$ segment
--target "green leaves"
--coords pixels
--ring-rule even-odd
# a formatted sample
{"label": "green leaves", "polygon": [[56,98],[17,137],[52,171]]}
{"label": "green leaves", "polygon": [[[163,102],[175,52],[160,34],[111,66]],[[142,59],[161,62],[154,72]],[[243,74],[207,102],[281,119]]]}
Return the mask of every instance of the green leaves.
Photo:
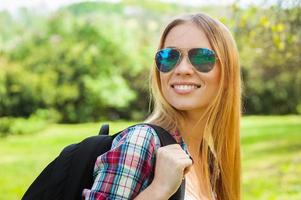
{"label": "green leaves", "polygon": [[[195,12],[201,9],[187,6],[179,6],[175,4],[161,3],[154,1],[143,3],[131,0],[115,4],[90,2],[75,4],[61,9],[48,15],[40,16],[29,10],[23,9],[20,13],[21,18],[17,21],[6,12],[0,12],[0,26],[5,28],[0,33],[0,116],[28,117],[40,109],[56,110],[62,116],[58,119],[62,122],[78,122],[98,120],[102,118],[119,117],[141,119],[147,114],[148,106],[148,76],[150,67],[154,64],[154,55],[161,30],[168,19],[184,12]],[[245,109],[248,114],[275,114],[300,113],[301,96],[300,67],[300,33],[300,7],[292,7],[286,8],[276,5],[269,7],[261,8],[254,6],[242,8],[237,4],[226,7],[202,8],[211,15],[221,19],[234,35],[238,45],[243,74],[245,93]]]}
{"label": "green leaves", "polygon": [[254,7],[244,8],[246,9],[238,8],[232,13],[236,22],[232,27],[235,31],[235,37],[238,43],[239,51],[241,58],[241,62],[244,73],[245,95],[245,109],[248,114],[277,114],[298,113],[297,106],[301,101],[300,90],[301,87],[298,75],[300,71],[301,56],[300,51],[301,42],[300,37],[301,31],[301,23],[300,19],[301,11],[300,7],[283,8],[281,5],[275,5],[271,7],[262,9]]}
{"label": "green leaves", "polygon": [[[135,93],[129,86],[128,81],[123,76],[131,73],[130,66],[136,66],[136,64],[132,65],[131,50],[124,48],[130,46],[130,41],[122,40],[129,37],[125,27],[119,22],[117,28],[124,31],[118,31],[118,35],[115,34],[117,25],[112,28],[106,23],[96,23],[85,17],[76,17],[66,12],[59,12],[44,22],[47,24],[47,30],[42,31],[38,34],[28,31],[29,36],[21,42],[11,51],[7,51],[6,55],[11,60],[8,66],[4,66],[7,70],[1,76],[1,81],[6,82],[1,89],[2,96],[8,99],[1,102],[0,106],[3,110],[2,115],[11,115],[20,116],[29,115],[39,108],[53,108],[61,113],[62,117],[62,121],[69,122],[97,120],[106,115],[110,107],[115,109],[124,108],[136,97]],[[13,65],[17,65],[13,69],[9,70]]]}

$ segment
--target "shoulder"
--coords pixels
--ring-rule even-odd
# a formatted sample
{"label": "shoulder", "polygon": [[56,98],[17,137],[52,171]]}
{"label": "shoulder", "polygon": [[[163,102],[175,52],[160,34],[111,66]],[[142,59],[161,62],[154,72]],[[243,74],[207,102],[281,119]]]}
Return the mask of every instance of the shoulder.
{"label": "shoulder", "polygon": [[112,146],[112,148],[115,148],[125,143],[131,144],[133,146],[145,146],[143,147],[149,146],[155,149],[159,148],[161,146],[159,137],[158,136],[156,132],[151,126],[144,124],[136,124],[138,125],[131,126],[122,131],[119,135],[117,135],[113,141]]}
{"label": "shoulder", "polygon": [[[127,128],[121,132],[114,138],[111,149],[97,158],[94,169],[94,175],[95,179],[91,190],[85,191],[84,195],[92,198],[88,199],[131,199],[148,186],[151,182],[155,163],[155,156],[156,150],[160,145],[159,138],[153,128],[147,125],[138,124]],[[102,197],[104,198],[97,198]]]}

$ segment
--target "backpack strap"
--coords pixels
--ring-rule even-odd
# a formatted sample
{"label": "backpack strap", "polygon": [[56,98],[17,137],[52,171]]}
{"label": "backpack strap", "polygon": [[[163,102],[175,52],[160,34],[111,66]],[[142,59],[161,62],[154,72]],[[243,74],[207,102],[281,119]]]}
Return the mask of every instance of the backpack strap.
{"label": "backpack strap", "polygon": [[103,124],[101,127],[99,132],[98,135],[109,135],[109,124]]}
{"label": "backpack strap", "polygon": [[[162,128],[162,127],[147,123],[141,123],[150,126],[155,130],[160,140],[161,144],[161,146],[166,146],[172,144],[177,144],[176,140],[174,139],[168,131]],[[169,199],[170,200],[184,200],[185,192],[185,177],[182,182],[180,187],[178,188],[177,192],[172,195]]]}
{"label": "backpack strap", "polygon": [[176,140],[174,139],[168,131],[161,127],[153,124],[145,123],[144,124],[152,127],[156,132],[160,140],[161,144],[161,146],[166,146],[172,144],[177,144]]}

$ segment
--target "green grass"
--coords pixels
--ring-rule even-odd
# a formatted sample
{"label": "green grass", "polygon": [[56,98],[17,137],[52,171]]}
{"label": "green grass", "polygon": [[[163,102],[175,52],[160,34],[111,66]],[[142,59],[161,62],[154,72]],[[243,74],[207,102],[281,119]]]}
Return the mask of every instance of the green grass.
{"label": "green grass", "polygon": [[243,160],[242,164],[243,174],[243,194],[245,200],[267,200],[296,200],[301,199],[301,117],[293,116],[277,117],[247,117],[243,119],[241,136],[242,148],[242,156]]}
{"label": "green grass", "polygon": [[[252,116],[243,118],[242,123],[241,140],[242,144],[243,192],[243,199],[248,200],[293,200],[301,199],[301,116]],[[26,189],[34,179],[47,164],[58,155],[62,148],[68,144],[80,141],[86,137],[96,134],[98,131],[100,123],[86,123],[88,124],[66,125],[52,125],[35,135],[15,136],[11,136],[0,140],[0,200],[8,200],[20,199]],[[109,124],[113,133],[119,131],[135,122],[114,122]]]}

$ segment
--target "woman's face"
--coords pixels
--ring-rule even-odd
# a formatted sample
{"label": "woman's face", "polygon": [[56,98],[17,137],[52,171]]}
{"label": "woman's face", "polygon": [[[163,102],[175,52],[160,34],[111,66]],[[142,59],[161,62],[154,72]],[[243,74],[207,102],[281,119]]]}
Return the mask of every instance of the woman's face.
{"label": "woman's face", "polygon": [[[161,86],[164,97],[173,107],[188,114],[190,113],[201,114],[202,112],[214,98],[217,93],[220,79],[220,68],[217,62],[211,71],[204,73],[197,71],[190,63],[186,53],[181,61],[172,71],[165,73],[160,72]],[[191,48],[207,48],[213,50],[206,36],[201,29],[192,23],[186,22],[186,23],[178,25],[171,29],[165,40],[164,47]]]}

